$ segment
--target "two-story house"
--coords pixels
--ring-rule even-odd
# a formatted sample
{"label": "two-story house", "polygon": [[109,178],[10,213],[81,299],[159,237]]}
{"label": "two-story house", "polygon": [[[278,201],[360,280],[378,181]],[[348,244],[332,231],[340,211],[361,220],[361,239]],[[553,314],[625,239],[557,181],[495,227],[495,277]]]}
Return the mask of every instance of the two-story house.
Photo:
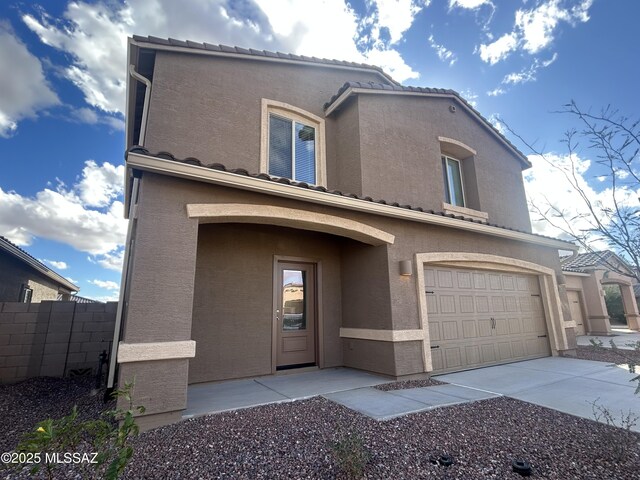
{"label": "two-story house", "polygon": [[403,87],[377,67],[309,57],[136,36],[129,41],[126,205],[130,221],[126,259],[123,322],[117,354],[119,383],[134,379],[136,400],[147,407],[146,427],[179,419],[186,402],[188,384],[273,374],[285,368],[346,366],[399,378],[459,370],[557,354],[574,348],[573,323],[564,321],[562,296],[566,299],[557,249],[575,250],[573,244],[532,234],[521,172],[530,166],[528,159],[453,90]]}

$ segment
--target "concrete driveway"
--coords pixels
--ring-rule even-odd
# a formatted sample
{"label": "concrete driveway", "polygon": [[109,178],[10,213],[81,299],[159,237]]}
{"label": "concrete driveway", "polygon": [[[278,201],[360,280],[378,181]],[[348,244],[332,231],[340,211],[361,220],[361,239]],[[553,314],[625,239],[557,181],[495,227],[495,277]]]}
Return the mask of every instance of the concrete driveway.
{"label": "concrete driveway", "polygon": [[[545,358],[436,376],[434,378],[451,384],[506,396],[525,401],[585,418],[593,419],[592,403],[596,401],[620,419],[622,413],[632,412],[640,417],[640,395],[634,395],[636,383],[630,381],[635,375],[622,368],[607,363],[558,357]],[[640,424],[631,429],[640,432]]]}

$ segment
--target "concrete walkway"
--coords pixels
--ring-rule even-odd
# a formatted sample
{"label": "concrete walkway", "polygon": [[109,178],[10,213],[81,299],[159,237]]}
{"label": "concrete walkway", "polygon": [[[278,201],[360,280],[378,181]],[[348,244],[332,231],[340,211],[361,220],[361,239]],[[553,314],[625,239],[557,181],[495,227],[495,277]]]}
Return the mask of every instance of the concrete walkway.
{"label": "concrete walkway", "polygon": [[[640,417],[640,396],[634,394],[637,383],[629,381],[636,376],[621,368],[607,363],[559,357],[545,358],[437,376],[436,379],[458,386],[478,389],[495,394],[507,396],[589,419],[593,419],[592,403],[596,402],[606,408],[620,420],[621,413],[632,412]],[[640,431],[640,423],[632,429]]]}
{"label": "concrete walkway", "polygon": [[[635,395],[636,382],[629,382],[635,376],[624,369],[606,363],[559,357],[548,357],[539,359],[436,376],[435,378],[448,384],[443,385],[385,392],[371,387],[391,381],[386,378],[347,368],[339,368],[189,386],[187,407],[184,418],[274,403],[294,401],[319,395],[377,420],[386,420],[408,414],[461,403],[501,396],[507,396],[593,420],[593,401],[606,408],[619,419],[622,413],[631,411],[640,416],[640,396]],[[640,432],[640,424],[632,428]]]}
{"label": "concrete walkway", "polygon": [[186,418],[274,403],[286,402],[308,398],[319,395],[373,386],[391,382],[388,378],[346,368],[333,368],[301,373],[288,373],[248,379],[189,385],[187,396],[187,407],[182,418]]}
{"label": "concrete walkway", "polygon": [[577,337],[577,344],[581,346],[591,346],[590,342],[592,339],[601,341],[604,348],[611,348],[610,341],[613,340],[618,348],[625,349],[633,349],[635,345],[628,345],[631,344],[635,344],[640,341],[640,332],[635,331],[620,327],[612,327],[612,336],[606,336],[584,335]]}

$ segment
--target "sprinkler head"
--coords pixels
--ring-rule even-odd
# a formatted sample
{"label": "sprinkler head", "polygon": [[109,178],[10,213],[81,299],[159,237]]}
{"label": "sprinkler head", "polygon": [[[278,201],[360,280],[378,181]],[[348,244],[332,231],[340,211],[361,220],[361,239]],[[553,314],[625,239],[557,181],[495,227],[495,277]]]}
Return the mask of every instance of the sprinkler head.
{"label": "sprinkler head", "polygon": [[530,476],[532,473],[532,468],[530,464],[525,460],[516,459],[512,461],[512,465],[513,471],[523,476]]}

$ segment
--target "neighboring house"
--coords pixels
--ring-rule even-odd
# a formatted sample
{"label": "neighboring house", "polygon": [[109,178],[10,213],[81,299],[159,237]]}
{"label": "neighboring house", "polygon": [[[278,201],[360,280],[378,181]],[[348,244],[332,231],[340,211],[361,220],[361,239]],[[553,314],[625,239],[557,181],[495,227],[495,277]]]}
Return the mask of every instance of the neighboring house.
{"label": "neighboring house", "polygon": [[576,325],[576,334],[580,335],[589,334],[602,334],[607,335],[611,333],[611,325],[605,301],[603,286],[608,285],[618,285],[621,292],[624,312],[628,327],[638,331],[640,318],[637,300],[638,284],[632,269],[622,258],[610,251],[603,251],[576,255],[562,260],[562,267],[566,280],[566,286],[571,316]]}
{"label": "neighboring house", "polygon": [[575,347],[574,323],[562,313],[566,300],[558,250],[577,250],[572,243],[532,234],[521,172],[531,166],[526,157],[459,95],[451,90],[403,87],[377,67],[284,54],[136,36],[129,41],[130,75],[127,102],[126,207],[130,219],[122,294],[125,321],[116,336],[119,383],[135,379],[136,402],[147,407],[144,427],[178,420],[186,405],[188,384],[273,374],[284,368],[346,366],[398,378],[452,371],[571,352]]}
{"label": "neighboring house", "polygon": [[0,302],[39,302],[47,300],[68,300],[71,294],[78,291],[79,287],[75,285],[51,269],[5,238],[0,235]]}

